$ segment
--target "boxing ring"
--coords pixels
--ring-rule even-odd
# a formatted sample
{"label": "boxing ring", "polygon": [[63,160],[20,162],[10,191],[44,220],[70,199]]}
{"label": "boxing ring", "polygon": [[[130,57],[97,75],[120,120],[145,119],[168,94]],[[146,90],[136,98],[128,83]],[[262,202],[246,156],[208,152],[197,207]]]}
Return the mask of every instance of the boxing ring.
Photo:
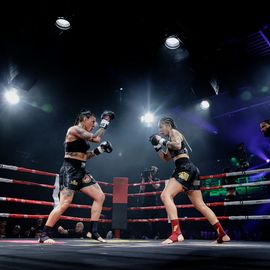
{"label": "boxing ring", "polygon": [[[98,182],[101,187],[112,188],[112,193],[105,193],[106,197],[112,199],[112,207],[103,207],[103,212],[108,211],[112,212],[112,219],[101,219],[100,222],[112,224],[115,237],[106,243],[98,243],[94,240],[88,239],[76,239],[56,238],[56,244],[51,245],[39,244],[37,239],[16,239],[6,238],[0,239],[0,269],[87,269],[91,267],[95,269],[134,269],[139,267],[143,269],[178,269],[182,267],[193,269],[232,269],[236,268],[255,269],[269,269],[270,263],[270,242],[240,241],[233,241],[222,244],[216,244],[211,240],[189,240],[171,245],[162,245],[160,240],[141,240],[121,239],[121,232],[126,224],[143,223],[168,223],[167,217],[150,219],[133,219],[127,218],[127,212],[138,211],[153,211],[164,209],[164,206],[134,207],[128,207],[128,198],[160,195],[161,192],[129,193],[132,188],[150,183],[128,183],[128,178],[114,178],[112,183]],[[58,196],[59,189],[58,180],[58,174],[1,164],[0,169],[53,177],[54,185],[7,178],[0,178],[0,183],[13,185],[34,186],[39,189],[48,189],[52,191],[52,201],[43,201],[9,197],[0,197],[0,203],[16,203],[28,205],[36,205],[49,207],[48,212],[59,203]],[[249,205],[270,204],[270,199],[259,199],[257,200],[249,200],[214,202],[206,203],[210,208],[228,206],[233,207],[242,207]],[[270,169],[262,169],[239,172],[227,173],[199,177],[202,182],[207,179],[226,178],[233,176],[238,176],[258,174],[264,172],[270,172]],[[268,180],[245,183],[222,185],[206,187],[202,186],[201,190],[210,190],[252,186],[266,186],[270,184]],[[270,220],[270,215],[242,215],[240,210],[238,216],[218,216],[218,220],[227,220],[231,222],[236,222],[240,220]],[[49,215],[42,215],[26,213],[0,213],[0,217],[8,219],[35,219],[42,218],[46,219]],[[186,222],[201,222],[207,220],[203,217],[180,217],[179,220]],[[89,218],[76,217],[63,215],[62,220],[90,222]],[[70,208],[91,209],[90,205],[76,204],[71,204]],[[194,208],[191,204],[176,205],[180,209]],[[165,184],[165,179],[154,183]]]}

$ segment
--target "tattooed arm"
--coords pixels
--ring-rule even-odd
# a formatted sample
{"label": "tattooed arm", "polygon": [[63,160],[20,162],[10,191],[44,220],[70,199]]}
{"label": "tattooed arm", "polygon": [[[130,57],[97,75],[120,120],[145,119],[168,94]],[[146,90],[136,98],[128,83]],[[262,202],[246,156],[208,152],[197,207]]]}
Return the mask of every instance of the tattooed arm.
{"label": "tattooed arm", "polygon": [[78,137],[85,140],[91,141],[97,143],[99,143],[101,141],[101,137],[103,136],[105,131],[104,128],[99,128],[96,132],[95,134],[89,132],[82,128],[78,126],[73,126],[69,131],[70,134],[74,136]]}
{"label": "tattooed arm", "polygon": [[93,137],[92,141],[98,143],[100,143],[101,137],[103,137],[104,133],[105,133],[105,129],[103,128],[99,128],[95,133],[94,135],[93,133]]}
{"label": "tattooed arm", "polygon": [[95,156],[96,156],[93,151],[87,151],[86,155],[87,153],[87,159],[91,159],[92,158]]}

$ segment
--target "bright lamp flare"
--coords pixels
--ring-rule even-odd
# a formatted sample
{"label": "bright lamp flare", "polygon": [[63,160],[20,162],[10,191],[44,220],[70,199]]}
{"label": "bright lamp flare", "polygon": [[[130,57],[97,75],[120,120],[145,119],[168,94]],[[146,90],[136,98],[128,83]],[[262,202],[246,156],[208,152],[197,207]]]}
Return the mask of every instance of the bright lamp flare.
{"label": "bright lamp flare", "polygon": [[6,100],[11,104],[17,104],[20,100],[20,99],[16,91],[17,90],[10,90],[6,92],[5,93],[4,95]]}
{"label": "bright lamp flare", "polygon": [[141,122],[143,122],[148,123],[148,124],[153,122],[154,118],[154,117],[152,113],[146,113],[145,115],[141,116]]}
{"label": "bright lamp flare", "polygon": [[204,110],[208,109],[210,107],[210,103],[206,100],[203,100],[200,104],[201,109]]}

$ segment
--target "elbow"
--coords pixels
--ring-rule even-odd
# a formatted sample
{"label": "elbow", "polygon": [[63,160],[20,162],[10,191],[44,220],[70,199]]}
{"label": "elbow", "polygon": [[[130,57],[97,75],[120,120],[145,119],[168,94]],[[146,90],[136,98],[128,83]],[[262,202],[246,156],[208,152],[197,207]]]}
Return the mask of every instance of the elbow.
{"label": "elbow", "polygon": [[96,143],[100,143],[101,141],[101,139],[98,135],[97,137],[93,137],[91,141]]}
{"label": "elbow", "polygon": [[175,144],[175,150],[181,150],[182,145],[181,144],[177,144],[176,146]]}

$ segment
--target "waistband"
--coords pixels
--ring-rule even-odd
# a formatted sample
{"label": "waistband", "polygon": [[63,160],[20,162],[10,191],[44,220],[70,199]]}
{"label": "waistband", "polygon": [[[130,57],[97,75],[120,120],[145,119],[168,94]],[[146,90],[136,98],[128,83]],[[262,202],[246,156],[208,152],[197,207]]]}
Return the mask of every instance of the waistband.
{"label": "waistband", "polygon": [[64,163],[68,162],[67,163],[77,166],[75,165],[79,166],[84,165],[85,167],[86,161],[77,160],[77,159],[68,158],[64,158]]}
{"label": "waistband", "polygon": [[184,164],[191,163],[190,159],[188,158],[178,158],[178,159],[174,161],[176,167],[177,167]]}

